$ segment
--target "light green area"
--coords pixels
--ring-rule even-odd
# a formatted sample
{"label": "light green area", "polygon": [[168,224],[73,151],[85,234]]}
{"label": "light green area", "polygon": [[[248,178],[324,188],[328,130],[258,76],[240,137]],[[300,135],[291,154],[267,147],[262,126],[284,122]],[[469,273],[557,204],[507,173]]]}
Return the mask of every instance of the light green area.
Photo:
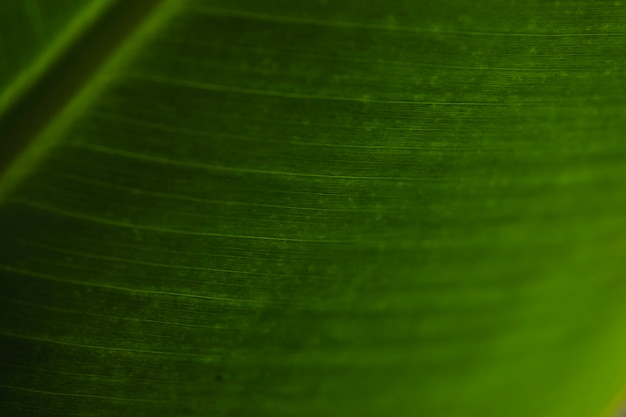
{"label": "light green area", "polygon": [[18,159],[11,172],[21,172],[17,189],[8,175],[0,186],[0,262],[3,284],[0,324],[0,414],[44,416],[268,416],[603,417],[626,381],[626,321],[624,317],[626,246],[626,67],[623,7],[617,2],[461,1],[457,0],[297,2],[287,1],[171,1],[153,12],[27,151],[39,157]]}

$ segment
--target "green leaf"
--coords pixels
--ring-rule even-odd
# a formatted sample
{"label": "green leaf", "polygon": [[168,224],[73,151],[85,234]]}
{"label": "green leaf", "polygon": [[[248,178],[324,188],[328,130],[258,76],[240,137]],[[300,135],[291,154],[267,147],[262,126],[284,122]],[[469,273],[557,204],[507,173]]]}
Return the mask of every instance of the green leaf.
{"label": "green leaf", "polygon": [[[617,407],[626,372],[625,268],[626,28],[621,2],[454,0],[401,1],[167,0],[159,2],[61,2],[57,14],[25,12],[54,6],[36,1],[0,4],[3,25],[0,136],[7,166],[0,181],[0,267],[2,278],[0,329],[0,415],[14,416],[238,416],[608,417]],[[20,56],[19,39],[28,39]]]}

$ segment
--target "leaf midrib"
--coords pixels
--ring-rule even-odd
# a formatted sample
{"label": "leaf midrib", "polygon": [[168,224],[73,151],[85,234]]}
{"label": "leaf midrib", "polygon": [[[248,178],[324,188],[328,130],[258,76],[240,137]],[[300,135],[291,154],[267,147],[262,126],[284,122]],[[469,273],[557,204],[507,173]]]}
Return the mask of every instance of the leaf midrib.
{"label": "leaf midrib", "polygon": [[[9,168],[18,157],[82,89],[103,65],[125,42],[150,15],[163,0],[116,0],[107,8],[57,55],[32,83],[16,97],[11,97],[11,103],[0,116],[0,180],[6,175]],[[81,13],[75,19],[83,18]]]}

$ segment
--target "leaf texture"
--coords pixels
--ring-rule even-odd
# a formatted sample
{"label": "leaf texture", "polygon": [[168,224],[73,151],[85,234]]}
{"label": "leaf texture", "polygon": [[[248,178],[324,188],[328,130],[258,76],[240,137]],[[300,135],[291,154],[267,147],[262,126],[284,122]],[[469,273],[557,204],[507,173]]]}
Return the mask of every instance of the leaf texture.
{"label": "leaf texture", "polygon": [[282,416],[599,417],[608,412],[623,383],[626,369],[625,271],[626,90],[624,5],[610,1],[358,1],[191,0],[164,2],[144,15],[73,94],[48,116],[0,181],[0,264],[2,279],[0,414],[26,416]]}

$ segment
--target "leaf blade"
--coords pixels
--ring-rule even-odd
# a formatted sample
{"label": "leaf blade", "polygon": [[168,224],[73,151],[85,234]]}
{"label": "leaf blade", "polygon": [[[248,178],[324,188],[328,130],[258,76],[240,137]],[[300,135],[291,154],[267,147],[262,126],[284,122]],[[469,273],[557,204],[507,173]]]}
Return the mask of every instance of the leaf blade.
{"label": "leaf blade", "polygon": [[[219,2],[192,3],[146,39],[133,60],[124,59],[99,76],[111,82],[61,115],[74,120],[50,134],[59,138],[28,179],[5,200],[0,218],[8,241],[2,263],[14,307],[2,323],[15,362],[52,372],[56,378],[23,379],[17,371],[9,373],[10,384],[31,393],[18,394],[82,415],[97,409],[122,415],[194,414],[359,415],[597,415],[620,384],[623,362],[620,312],[623,239],[622,163],[623,93],[618,69],[606,75],[604,66],[623,62],[611,55],[623,43],[612,25],[581,28],[579,17],[589,10],[608,16],[607,9],[567,2],[567,13],[535,3],[487,14],[493,3],[448,2],[424,13],[420,6],[373,4],[372,9],[346,4],[290,10],[285,2],[262,4],[241,2],[241,10],[226,11]],[[300,39],[302,49],[285,46],[284,39]],[[582,56],[576,62],[562,59],[575,52]],[[129,406],[132,397],[152,403]],[[601,51],[606,61],[592,60]],[[590,142],[601,131],[602,142]]]}

